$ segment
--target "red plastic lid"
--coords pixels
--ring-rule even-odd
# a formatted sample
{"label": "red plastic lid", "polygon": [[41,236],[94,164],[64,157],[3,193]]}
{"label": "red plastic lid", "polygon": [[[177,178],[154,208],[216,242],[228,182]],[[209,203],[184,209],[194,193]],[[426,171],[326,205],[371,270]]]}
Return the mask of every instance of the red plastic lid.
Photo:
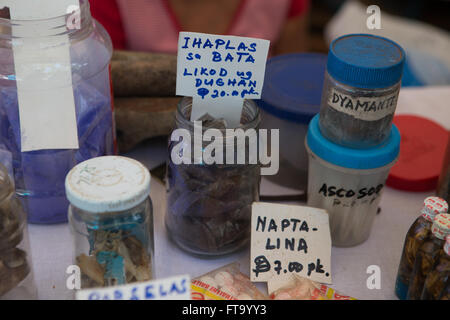
{"label": "red plastic lid", "polygon": [[418,116],[408,115],[400,115],[394,117],[393,121],[400,131],[401,136],[400,153],[398,161],[391,170],[388,178],[386,184],[391,187],[398,189],[410,191],[427,191],[436,189],[438,180],[443,164],[446,149],[449,138],[449,131],[433,121]]}

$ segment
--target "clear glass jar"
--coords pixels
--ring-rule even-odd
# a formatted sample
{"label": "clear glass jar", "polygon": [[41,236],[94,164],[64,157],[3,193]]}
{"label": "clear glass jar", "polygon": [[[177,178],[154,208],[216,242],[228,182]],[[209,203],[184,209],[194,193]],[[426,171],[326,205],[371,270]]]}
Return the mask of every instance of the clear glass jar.
{"label": "clear glass jar", "polygon": [[417,253],[422,244],[430,237],[433,220],[436,214],[444,213],[448,211],[448,205],[446,201],[437,197],[427,197],[424,202],[424,205],[421,211],[422,213],[410,227],[406,235],[399,265],[395,287],[395,293],[400,300],[406,300],[409,285],[411,276],[416,258]]}
{"label": "clear glass jar", "polygon": [[330,46],[322,96],[319,125],[323,135],[332,142],[346,147],[362,149],[374,147],[384,142],[389,136],[400,90],[405,54],[402,48],[394,42],[386,38],[368,34],[348,34],[333,40]]}
{"label": "clear glass jar", "polygon": [[[167,210],[165,221],[168,232],[173,241],[181,248],[191,253],[199,255],[221,255],[233,252],[247,244],[250,237],[251,215],[251,207],[252,203],[259,200],[259,191],[261,176],[261,170],[259,162],[252,161],[247,156],[243,164],[236,164],[238,150],[246,152],[249,156],[249,139],[239,150],[236,142],[231,150],[224,144],[224,158],[226,154],[235,160],[233,164],[206,164],[200,160],[201,164],[195,164],[194,152],[191,152],[191,164],[175,164],[169,156],[167,171]],[[192,98],[183,98],[179,103],[176,115],[176,129],[186,129],[191,135],[191,145],[185,144],[180,152],[182,157],[187,147],[193,150],[194,136],[194,123],[189,120],[192,106]],[[245,100],[241,120],[241,130],[257,129],[260,122],[260,115],[256,104],[250,100]],[[169,155],[172,155],[172,149],[179,143],[169,141]],[[229,135],[224,128],[219,128],[226,142]],[[203,124],[203,132],[214,127]]]}
{"label": "clear glass jar", "polygon": [[[16,191],[22,201],[30,223],[58,223],[67,221],[67,210],[68,204],[64,192],[64,178],[71,168],[82,161],[95,157],[114,153],[114,123],[111,97],[110,72],[109,68],[112,51],[112,43],[105,29],[90,16],[89,0],[80,0],[80,28],[69,28],[66,21],[71,18],[71,14],[42,20],[12,20],[0,18],[0,129],[0,149],[10,153],[13,161]],[[62,36],[67,36],[70,46],[71,72],[78,132],[79,149],[41,150],[26,152],[21,152],[21,138],[18,105],[17,86],[22,79],[16,77],[13,50],[21,47],[22,40],[31,39],[39,43],[53,43]],[[45,61],[49,79],[53,73],[58,71],[62,64],[59,60],[52,63]],[[35,71],[43,67],[40,61],[29,61],[25,68]],[[12,36],[13,28],[20,28],[22,37]]]}
{"label": "clear glass jar", "polygon": [[425,281],[423,290],[421,296],[421,300],[450,300],[450,236],[447,236],[446,243],[442,249],[439,254],[436,262],[432,269],[428,274]]}
{"label": "clear glass jar", "polygon": [[81,275],[81,288],[104,287],[151,280],[153,276],[154,264],[153,206],[149,196],[150,186],[150,176],[148,169],[135,160],[122,157],[108,156],[88,160],[78,165],[71,170],[66,179],[66,192],[70,202],[69,211],[69,220],[74,239],[75,252],[74,263],[80,267]]}
{"label": "clear glass jar", "polygon": [[26,224],[26,216],[20,203],[14,193],[13,185],[5,168],[0,163],[0,299],[33,299],[37,298],[37,292],[33,278],[30,249]]}

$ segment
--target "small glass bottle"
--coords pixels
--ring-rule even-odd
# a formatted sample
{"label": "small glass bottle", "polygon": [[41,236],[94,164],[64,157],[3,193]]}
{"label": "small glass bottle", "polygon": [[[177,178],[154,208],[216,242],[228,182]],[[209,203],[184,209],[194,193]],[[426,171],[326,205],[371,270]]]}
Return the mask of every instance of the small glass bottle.
{"label": "small glass bottle", "polygon": [[319,123],[321,132],[328,140],[345,147],[363,149],[377,146],[383,142],[389,137],[401,83],[405,54],[402,48],[394,42],[385,38],[368,34],[349,34],[336,39],[331,43],[329,53],[323,89]]}
{"label": "small glass bottle", "polygon": [[429,197],[424,200],[424,205],[421,211],[421,216],[419,216],[411,226],[408,231],[405,238],[403,249],[397,275],[395,287],[395,292],[398,298],[402,300],[406,300],[411,275],[417,252],[426,239],[428,239],[431,233],[431,229],[433,221],[436,215],[442,213],[446,213],[448,210],[448,205],[446,201],[438,197]]}
{"label": "small glass bottle", "polygon": [[37,296],[37,291],[34,283],[31,265],[30,249],[26,224],[26,216],[21,204],[15,195],[13,184],[8,175],[6,168],[0,164],[0,300],[19,299],[35,299]]}
{"label": "small glass bottle", "polygon": [[435,263],[439,253],[445,243],[445,239],[450,233],[450,214],[440,214],[436,216],[432,226],[432,236],[422,244],[417,254],[413,269],[411,276],[409,287],[407,295],[407,300],[420,300],[425,280]]}
{"label": "small glass bottle", "polygon": [[[194,150],[190,154],[187,150],[193,150],[192,144],[196,138],[194,122],[189,120],[192,106],[192,98],[183,98],[179,103],[176,115],[176,129],[183,129],[188,131],[191,136],[190,142],[182,141],[169,143],[169,155],[167,174],[168,193],[167,200],[167,210],[165,221],[168,232],[172,240],[181,248],[193,254],[206,256],[227,254],[237,250],[249,242],[250,237],[251,211],[252,203],[259,200],[259,190],[261,175],[261,168],[258,161],[252,161],[246,156],[242,164],[237,164],[238,152],[243,151],[248,155],[250,142],[246,142],[238,147],[229,148],[225,142],[223,155],[227,158],[231,156],[235,164],[217,163],[207,164],[204,158],[205,147],[200,151],[202,158],[197,160]],[[245,130],[258,128],[260,121],[260,115],[255,103],[250,100],[245,100],[242,113],[240,129]],[[202,130],[204,134],[207,129],[216,129],[222,133],[223,141],[228,141],[228,131],[222,120],[210,118],[202,121]],[[187,158],[187,163],[176,164],[171,156],[175,147],[180,151],[174,151]]]}
{"label": "small glass bottle", "polygon": [[150,196],[150,175],[148,169],[136,160],[117,156],[105,156],[91,159],[77,165],[70,171],[66,178],[66,192],[68,199],[71,204],[69,208],[69,220],[74,238],[75,250],[75,264],[79,266],[81,271],[81,288],[103,287],[152,280],[154,250],[153,227],[153,211]]}
{"label": "small glass bottle", "polygon": [[443,248],[440,252],[436,263],[433,268],[429,273],[425,281],[424,288],[421,296],[421,300],[450,300],[450,236],[447,236],[445,244]]}

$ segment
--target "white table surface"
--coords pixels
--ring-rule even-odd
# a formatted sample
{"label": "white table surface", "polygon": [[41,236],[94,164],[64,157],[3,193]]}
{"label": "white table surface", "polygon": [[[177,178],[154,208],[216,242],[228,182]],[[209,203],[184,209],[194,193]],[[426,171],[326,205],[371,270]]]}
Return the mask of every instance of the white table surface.
{"label": "white table surface", "polygon": [[[345,294],[361,299],[395,299],[394,288],[396,274],[405,235],[409,227],[418,215],[424,199],[434,192],[421,193],[403,192],[386,187],[380,203],[381,213],[376,217],[370,237],[365,243],[353,248],[332,248],[332,273],[334,282],[332,287]],[[35,282],[38,287],[38,299],[73,299],[73,292],[66,288],[66,268],[72,264],[72,239],[67,223],[57,225],[29,225],[29,230]],[[156,278],[189,273],[193,278],[231,262],[240,261],[242,272],[249,274],[249,248],[225,257],[213,259],[200,259],[186,254],[169,241],[164,227],[165,199],[165,186],[154,177],[151,184],[151,196],[154,206],[155,250]],[[429,117],[450,129],[450,118],[448,108],[450,97],[450,87],[443,88],[417,89],[402,89],[397,113],[410,113],[421,114],[424,109]],[[164,142],[158,141],[156,143],[146,144],[130,154],[151,168],[164,160]],[[369,276],[366,271],[370,265],[379,265],[381,272],[381,289],[367,289],[366,281]],[[279,187],[263,179],[262,194],[276,193],[280,191]],[[261,290],[265,290],[265,285],[257,284]],[[413,102],[420,101],[420,105]]]}

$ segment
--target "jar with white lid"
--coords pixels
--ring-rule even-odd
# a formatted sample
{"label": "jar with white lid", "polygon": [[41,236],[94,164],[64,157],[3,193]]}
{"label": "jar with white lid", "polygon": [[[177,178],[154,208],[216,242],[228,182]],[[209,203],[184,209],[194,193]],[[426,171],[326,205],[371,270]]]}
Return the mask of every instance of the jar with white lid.
{"label": "jar with white lid", "polygon": [[0,300],[19,299],[36,299],[37,293],[33,278],[30,251],[26,221],[26,216],[20,203],[14,193],[14,186],[8,175],[6,168],[0,164]]}
{"label": "jar with white lid", "polygon": [[81,288],[104,287],[150,280],[153,276],[154,241],[153,232],[153,211],[150,196],[150,174],[147,168],[137,161],[132,159],[118,156],[105,156],[91,159],[83,162],[74,167],[66,177],[66,193],[70,203],[69,210],[69,220],[74,239],[75,251],[74,263],[80,267],[81,275]]}
{"label": "jar with white lid", "polygon": [[306,146],[309,156],[308,196],[307,202],[308,206],[326,209],[329,215],[332,244],[338,247],[348,247],[355,246],[363,242],[369,237],[373,222],[377,212],[383,189],[391,167],[395,164],[398,157],[400,144],[400,133],[394,124],[388,139],[383,145],[368,149],[356,149],[348,148],[332,143],[322,135],[318,123],[318,114],[310,123],[306,141]]}
{"label": "jar with white lid", "polygon": [[346,147],[363,149],[373,147],[384,142],[390,135],[394,113],[396,109],[405,58],[405,52],[398,44],[386,38],[368,34],[348,34],[334,40],[330,46],[323,89],[319,123],[321,132],[326,138],[335,143]]}

